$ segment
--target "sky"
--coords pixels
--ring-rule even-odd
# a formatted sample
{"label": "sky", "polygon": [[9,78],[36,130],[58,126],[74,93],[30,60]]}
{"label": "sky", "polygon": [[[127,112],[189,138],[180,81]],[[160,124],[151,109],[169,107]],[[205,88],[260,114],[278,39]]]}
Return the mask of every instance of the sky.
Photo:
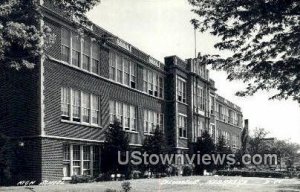
{"label": "sky", "polygon": [[[101,0],[101,3],[88,13],[88,17],[96,24],[105,29],[155,58],[163,62],[166,56],[176,55],[183,59],[191,58],[195,56],[194,45],[194,32],[193,27],[189,21],[196,16],[191,11],[192,8],[186,0]],[[257,128],[263,128],[270,132],[268,136],[300,143],[300,106],[297,102],[290,100],[267,100],[275,92],[260,92],[252,96],[243,98],[234,96],[234,92],[246,86],[241,82],[235,81],[231,82],[226,79],[226,73],[221,71],[210,71],[210,78],[214,79],[216,83],[217,93],[222,96],[238,105],[242,108],[243,114],[245,119],[249,119],[249,124],[250,132]],[[197,52],[201,52],[201,54],[216,54],[220,53],[212,46],[219,40],[208,33],[203,33],[197,32]]]}

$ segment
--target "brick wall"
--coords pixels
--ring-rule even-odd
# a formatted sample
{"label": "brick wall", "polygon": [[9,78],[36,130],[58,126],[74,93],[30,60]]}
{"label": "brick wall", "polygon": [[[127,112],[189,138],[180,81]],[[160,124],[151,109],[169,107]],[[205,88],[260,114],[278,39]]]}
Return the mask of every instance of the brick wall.
{"label": "brick wall", "polygon": [[38,135],[40,130],[39,125],[39,88],[38,81],[39,77],[38,72],[38,64],[33,70],[27,69],[22,69],[18,71],[14,69],[7,69],[0,68],[0,131],[10,137]]}

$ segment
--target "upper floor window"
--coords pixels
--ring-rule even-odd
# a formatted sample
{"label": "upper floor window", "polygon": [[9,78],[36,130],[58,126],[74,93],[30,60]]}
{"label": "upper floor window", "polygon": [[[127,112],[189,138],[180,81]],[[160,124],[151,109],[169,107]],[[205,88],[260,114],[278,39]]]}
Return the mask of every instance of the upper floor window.
{"label": "upper floor window", "polygon": [[83,117],[82,121],[85,123],[90,123],[90,102],[91,104],[90,99],[90,95],[86,93],[83,93],[82,96],[82,114],[83,112],[82,117]]}
{"label": "upper floor window", "polygon": [[186,81],[183,79],[178,77],[177,80],[177,100],[181,102],[186,103]]}
{"label": "upper floor window", "polygon": [[204,119],[199,118],[201,117],[194,116],[193,121],[194,131],[193,129],[194,133],[194,141],[197,141],[197,138],[201,137],[202,133],[204,129]]}
{"label": "upper floor window", "polygon": [[68,88],[62,88],[61,91],[61,115],[62,119],[69,120],[70,120],[70,89]]}
{"label": "upper floor window", "polygon": [[179,137],[183,137],[186,138],[187,136],[187,117],[184,115],[178,115],[177,124],[179,135]]}
{"label": "upper floor window", "polygon": [[82,68],[85,70],[90,71],[90,63],[91,47],[91,39],[86,37],[85,36],[83,43],[83,48],[82,63]]}
{"label": "upper floor window", "polygon": [[80,67],[80,62],[81,56],[80,58],[81,45],[81,41],[79,35],[72,33],[72,65],[77,66],[75,67]]}
{"label": "upper floor window", "polygon": [[206,66],[203,64],[196,61],[194,61],[193,66],[193,72],[202,77],[206,79],[207,78],[206,71],[207,73],[206,69]]}
{"label": "upper floor window", "polygon": [[62,27],[61,36],[61,59],[64,61],[69,63],[70,61],[70,49],[71,45],[70,42],[71,38],[71,34],[70,31],[63,28]]}
{"label": "upper floor window", "polygon": [[92,55],[91,72],[96,74],[100,74],[100,48],[96,42],[92,42]]}
{"label": "upper floor window", "polygon": [[121,124],[121,126],[125,129],[123,130],[128,130],[135,131],[137,127],[136,122],[137,122],[137,118],[136,107],[132,105],[130,105],[123,103],[115,101],[111,101],[109,102],[110,116],[110,121],[111,125],[115,120],[118,120]]}
{"label": "upper floor window", "polygon": [[80,105],[81,101],[81,97],[79,96],[81,96],[80,91],[72,89],[72,110],[73,108],[72,113],[73,121],[80,122],[81,116],[80,110],[81,106]]}
{"label": "upper floor window", "polygon": [[162,77],[157,73],[151,70],[144,68],[143,71],[143,91],[148,94],[156,97],[163,98],[164,93],[164,86],[163,77]]}
{"label": "upper floor window", "polygon": [[62,28],[61,33],[61,59],[66,62],[84,70],[91,72],[98,75],[100,74],[100,47],[95,40],[93,42],[91,38],[87,36],[83,38],[77,34],[65,28]]}
{"label": "upper floor window", "polygon": [[[101,124],[100,119],[100,100],[99,96],[87,93],[77,90],[63,87],[61,90],[61,109],[62,113],[61,118],[64,120],[69,120],[75,122],[93,125],[99,126]],[[72,104],[70,104],[70,101],[72,101]]]}
{"label": "upper floor window", "polygon": [[109,75],[110,79],[117,82],[125,85],[129,87],[136,88],[136,64],[125,57],[122,56],[113,52],[110,52],[109,61],[110,66],[109,69]]}
{"label": "upper floor window", "polygon": [[210,101],[209,99],[210,103],[210,113],[214,113],[215,105],[215,100],[213,96],[210,96]]}
{"label": "upper floor window", "polygon": [[196,83],[194,83],[194,93],[193,91],[194,97],[194,110],[197,114],[198,113],[201,111],[205,112],[205,96],[203,87],[199,85],[196,85]]}
{"label": "upper floor window", "polygon": [[163,131],[164,117],[162,113],[158,113],[150,110],[144,110],[144,133],[153,133],[157,127],[158,128]]}

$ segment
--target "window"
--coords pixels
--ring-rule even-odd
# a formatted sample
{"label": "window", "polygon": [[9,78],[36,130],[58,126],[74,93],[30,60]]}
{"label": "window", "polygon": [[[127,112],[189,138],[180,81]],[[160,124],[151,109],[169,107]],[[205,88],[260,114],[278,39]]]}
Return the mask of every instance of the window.
{"label": "window", "polygon": [[159,116],[159,126],[162,130],[164,127],[164,116],[165,115],[161,114]]}
{"label": "window", "polygon": [[177,123],[179,131],[179,137],[183,137],[186,138],[187,136],[187,120],[186,116],[180,115],[178,115],[178,120],[177,120],[178,122]]}
{"label": "window", "polygon": [[206,68],[206,66],[204,64],[200,63],[195,60],[194,59],[193,68],[193,72],[202,77],[203,78],[205,78]]}
{"label": "window", "polygon": [[136,126],[137,128],[136,124],[137,120],[136,113],[136,108],[134,106],[130,106],[130,126],[131,130],[136,130]]}
{"label": "window", "polygon": [[99,45],[95,42],[92,42],[92,63],[91,72],[99,75],[100,73],[100,49]]}
{"label": "window", "polygon": [[194,131],[193,129],[194,133],[194,141],[197,141],[198,138],[202,136],[202,133],[204,129],[204,119],[203,119],[199,117],[194,116],[193,121]]}
{"label": "window", "polygon": [[129,130],[130,124],[130,107],[128,105],[124,104],[123,103],[124,117],[124,126],[125,130]]}
{"label": "window", "polygon": [[100,119],[100,97],[95,95],[82,92],[78,90],[67,88],[62,88],[61,91],[61,109],[62,113],[61,117],[64,121],[65,120],[81,123],[99,126],[101,122]]}
{"label": "window", "polygon": [[72,65],[77,66],[75,67],[80,67],[80,57],[81,45],[81,41],[79,35],[72,34]]}
{"label": "window", "polygon": [[112,53],[109,54],[110,60],[109,58],[110,68],[109,72],[110,76],[110,79],[115,81],[116,79],[116,54]]}
{"label": "window", "polygon": [[152,111],[148,111],[149,121],[150,125],[149,129],[150,127],[150,131],[151,133],[154,132],[154,131],[156,127],[155,128],[154,116],[154,112]]}
{"label": "window", "polygon": [[63,145],[63,173],[64,177],[69,177],[71,176],[70,169],[70,146],[68,145]]}
{"label": "window", "polygon": [[80,150],[80,146],[78,145],[74,145],[73,148],[73,163],[72,161],[73,165],[73,175],[81,175],[81,165]]}
{"label": "window", "polygon": [[99,174],[100,168],[100,150],[99,146],[77,145],[73,145],[65,144],[63,147],[63,152],[64,156],[63,158],[64,164],[63,169],[64,177],[69,177],[75,175],[87,175],[96,176]]}
{"label": "window", "polygon": [[130,64],[128,60],[126,59],[124,59],[124,84],[128,86],[130,85]]}
{"label": "window", "polygon": [[94,176],[98,176],[100,173],[100,150],[99,146],[93,146],[93,174]]}
{"label": "window", "polygon": [[91,46],[91,40],[88,38],[84,38],[83,45],[83,53],[82,58],[83,56],[82,61],[82,68],[85,70],[90,71],[90,62]]}
{"label": "window", "polygon": [[132,88],[136,88],[136,64],[135,63],[131,63],[130,68],[131,80],[130,78],[131,82],[131,86]]}
{"label": "window", "polygon": [[213,96],[210,96],[210,113],[214,114],[215,104],[215,100]]}
{"label": "window", "polygon": [[90,146],[83,146],[83,175],[89,175],[91,174],[90,170],[91,168],[90,164],[91,158]]}
{"label": "window", "polygon": [[136,129],[136,124],[137,118],[136,111],[136,107],[123,103],[115,101],[111,101],[109,102],[110,108],[110,123],[113,124],[115,120],[118,120],[121,124],[121,126],[125,129],[123,130],[128,130],[135,131]]}
{"label": "window", "polygon": [[92,114],[91,112],[92,116],[92,124],[100,125],[98,124],[100,124],[100,106],[99,97],[94,95],[92,95]]}
{"label": "window", "polygon": [[64,61],[69,63],[70,61],[70,43],[71,35],[70,31],[64,28],[62,28],[61,35],[61,59]]}
{"label": "window", "polygon": [[155,73],[153,73],[153,82],[154,92],[153,92],[155,97],[158,97],[158,75]]}
{"label": "window", "polygon": [[112,101],[109,101],[109,105],[110,119],[110,123],[113,124],[116,119],[116,102]]}
{"label": "window", "polygon": [[117,74],[116,72],[117,76],[117,82],[122,83],[123,83],[123,69],[122,58],[118,55],[116,55],[117,67]]}
{"label": "window", "polygon": [[143,71],[143,91],[148,94],[156,97],[163,98],[164,92],[164,84],[163,79],[158,73],[148,70],[144,68]]}
{"label": "window", "polygon": [[[83,70],[91,72],[95,74],[100,75],[100,46],[88,36],[81,38],[78,34],[74,33],[69,30],[62,28],[61,33],[61,60],[70,63],[75,66],[78,67],[82,68]],[[72,58],[70,58],[71,56],[72,54]]]}
{"label": "window", "polygon": [[194,102],[193,101],[194,105],[194,112],[199,113],[200,113],[200,111],[204,112],[205,110],[205,97],[204,90],[202,86],[196,84],[198,83],[194,82],[194,90],[193,94]]}
{"label": "window", "polygon": [[62,119],[69,120],[70,120],[70,89],[68,88],[61,88],[61,115]]}
{"label": "window", "polygon": [[149,110],[144,110],[144,133],[153,133],[157,127],[158,128],[162,130],[163,130],[164,121],[164,117],[163,114],[159,113]]}
{"label": "window", "polygon": [[146,93],[148,93],[148,77],[147,72],[149,72],[145,69],[143,69],[143,91]]}
{"label": "window", "polygon": [[80,91],[74,90],[72,90],[72,105],[73,111],[72,115],[73,117],[73,121],[80,122]]}
{"label": "window", "polygon": [[201,137],[204,129],[204,121],[200,118],[198,118],[197,125],[198,138],[199,137]]}
{"label": "window", "polygon": [[163,98],[164,92],[164,87],[163,78],[161,77],[159,77],[159,83],[158,81],[159,86],[158,84],[159,88],[159,97],[162,98]]}
{"label": "window", "polygon": [[186,103],[186,81],[180,78],[177,78],[177,100],[181,102]]}
{"label": "window", "polygon": [[82,105],[83,121],[85,123],[89,123],[90,121],[90,95],[86,93],[82,93],[82,100],[83,104]]}
{"label": "window", "polygon": [[70,159],[70,146],[68,145],[64,145],[63,147],[63,151],[64,159],[62,160],[66,161],[69,161]]}
{"label": "window", "polygon": [[110,52],[110,62],[109,60],[110,66],[109,71],[110,75],[110,79],[117,82],[132,88],[136,88],[136,64],[125,57],[117,54],[113,52]]}

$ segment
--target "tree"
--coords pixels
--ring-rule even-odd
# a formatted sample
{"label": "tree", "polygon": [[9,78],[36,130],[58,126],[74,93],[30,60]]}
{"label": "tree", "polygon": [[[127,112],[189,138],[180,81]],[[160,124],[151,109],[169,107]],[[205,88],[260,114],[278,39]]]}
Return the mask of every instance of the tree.
{"label": "tree", "polygon": [[[142,151],[150,155],[153,154],[157,155],[159,156],[161,154],[167,154],[168,150],[168,148],[166,142],[165,136],[159,127],[156,127],[155,131],[154,131],[153,135],[147,136],[144,141],[142,149]],[[159,163],[155,165],[150,165],[143,168],[148,168],[154,173],[165,173],[167,166],[168,165],[161,164],[163,163],[159,161]]]}
{"label": "tree", "polygon": [[[216,154],[219,155],[227,155],[232,153],[232,151],[230,147],[226,145],[226,141],[224,136],[223,135],[219,137],[216,145]],[[221,169],[225,168],[227,164],[227,160],[226,158],[224,162],[218,162],[221,164],[216,165],[216,168]]]}
{"label": "tree", "polygon": [[226,146],[226,142],[224,136],[223,135],[219,137],[216,145],[216,151],[220,153],[226,152],[225,151],[227,147]]}
{"label": "tree", "polygon": [[[31,69],[36,65],[39,58],[43,56],[45,49],[53,43],[55,37],[50,28],[39,21],[42,17],[41,8],[39,0],[0,0],[0,68],[14,68],[18,70],[22,68]],[[61,9],[64,15],[79,26],[89,22],[84,14],[95,6],[101,0],[91,0],[87,1],[75,0],[52,0],[51,2],[53,3]]]}
{"label": "tree", "polygon": [[[276,89],[277,93],[270,98],[286,99],[290,97],[300,102],[300,27],[300,2],[297,0],[202,0],[189,0],[194,9],[192,11],[199,17],[198,22],[198,28],[201,33],[207,31],[215,36],[220,37],[221,41],[215,44],[215,48],[224,51],[229,51],[232,53],[229,57],[217,55],[205,55],[201,57],[203,63],[212,64],[213,68],[226,71],[228,80],[242,80],[248,84],[245,90],[237,91],[237,95],[241,96],[252,95],[259,90],[265,90]],[[192,26],[196,26],[194,20]]]}
{"label": "tree", "polygon": [[250,137],[249,142],[249,147],[248,149],[250,154],[254,155],[255,154],[261,154],[270,152],[270,147],[264,140],[269,133],[263,128],[256,128],[252,137]]}
{"label": "tree", "polygon": [[116,121],[106,130],[105,135],[105,140],[103,152],[102,166],[104,170],[104,172],[115,173],[121,173],[127,175],[128,175],[128,169],[129,165],[120,165],[118,161],[118,152],[120,152],[122,160],[126,158],[126,152],[129,151],[129,140],[128,136],[121,126],[120,122]]}
{"label": "tree", "polygon": [[276,140],[273,144],[271,150],[271,152],[277,154],[278,158],[279,161],[284,160],[285,160],[288,167],[289,168],[290,168],[294,165],[295,159],[298,153],[299,148],[300,150],[300,145],[298,144],[283,140]]}
{"label": "tree", "polygon": [[[198,154],[199,152],[202,157],[205,154],[211,155],[212,154],[215,152],[215,146],[213,140],[207,130],[205,130],[202,134],[200,138],[198,138],[196,145],[196,150]],[[205,169],[209,171],[212,171],[214,167],[212,164],[212,163],[209,165],[205,165],[201,164],[199,165],[196,161],[195,166],[195,170],[196,174],[198,174],[202,175],[204,170]]]}

